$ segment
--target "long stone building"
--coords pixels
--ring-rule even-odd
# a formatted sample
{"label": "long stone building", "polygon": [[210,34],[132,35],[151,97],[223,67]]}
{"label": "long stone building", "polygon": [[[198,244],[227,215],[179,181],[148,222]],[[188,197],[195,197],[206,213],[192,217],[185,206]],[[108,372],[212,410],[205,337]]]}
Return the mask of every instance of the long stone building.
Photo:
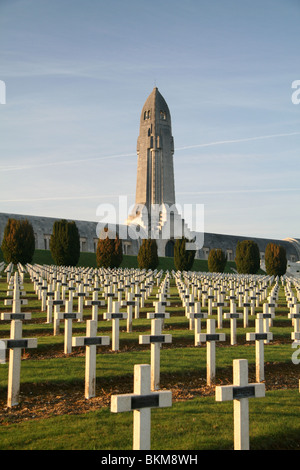
{"label": "long stone building", "polygon": [[[259,247],[262,263],[264,259],[266,246],[270,242],[282,245],[286,249],[287,258],[290,263],[300,262],[300,239],[288,238],[283,240],[256,238],[234,235],[227,235],[211,233],[200,234],[190,231],[187,225],[177,210],[175,204],[175,188],[173,162],[174,146],[174,140],[172,134],[170,112],[166,102],[156,87],[155,87],[147,99],[142,109],[140,120],[140,130],[137,142],[137,152],[138,156],[137,169],[136,199],[134,209],[124,224],[116,227],[117,232],[122,228],[127,231],[127,237],[122,239],[123,250],[124,254],[137,255],[142,238],[150,236],[157,239],[159,256],[173,256],[173,249],[175,239],[184,235],[190,240],[197,240],[193,246],[196,251],[195,257],[199,259],[207,259],[211,248],[221,248],[225,253],[228,260],[234,260],[238,241],[249,239],[255,241]],[[48,250],[54,222],[58,219],[38,216],[0,213],[0,241],[2,241],[4,229],[8,218],[26,219],[32,224],[35,236],[36,249]],[[91,222],[75,220],[80,236],[80,246],[82,252],[95,252],[99,233],[105,226],[95,222]],[[133,236],[133,232],[142,234],[140,238]]]}

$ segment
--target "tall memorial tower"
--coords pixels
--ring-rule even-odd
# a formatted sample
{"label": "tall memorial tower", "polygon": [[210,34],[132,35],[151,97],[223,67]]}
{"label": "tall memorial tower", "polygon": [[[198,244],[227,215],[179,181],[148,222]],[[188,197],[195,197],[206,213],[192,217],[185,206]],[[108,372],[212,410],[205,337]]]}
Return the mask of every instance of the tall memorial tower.
{"label": "tall memorial tower", "polygon": [[129,226],[136,225],[144,232],[145,236],[157,239],[160,256],[172,255],[172,243],[175,238],[180,238],[184,235],[189,237],[190,233],[184,221],[177,211],[175,204],[175,190],[173,161],[174,147],[171,124],[171,116],[167,103],[156,86],[147,99],[142,109],[140,120],[140,129],[137,144],[137,153],[138,157],[137,168],[136,196],[134,209],[126,222]]}

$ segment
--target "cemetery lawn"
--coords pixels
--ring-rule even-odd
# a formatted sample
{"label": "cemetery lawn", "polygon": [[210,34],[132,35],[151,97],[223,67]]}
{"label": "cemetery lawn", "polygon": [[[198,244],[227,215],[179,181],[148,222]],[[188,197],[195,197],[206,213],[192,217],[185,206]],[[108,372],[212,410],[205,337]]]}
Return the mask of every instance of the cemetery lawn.
{"label": "cemetery lawn", "polygon": [[[44,419],[34,419],[15,424],[0,427],[0,450],[132,450],[132,413],[114,414],[106,407],[93,412],[57,416]],[[217,403],[213,396],[174,403],[172,408],[151,411],[151,450],[233,450],[233,407],[232,402]],[[300,410],[298,390],[279,390],[267,392],[265,398],[250,400],[250,450],[295,450],[300,448],[299,414]]]}
{"label": "cemetery lawn", "polygon": [[[146,317],[147,312],[152,311],[157,289],[154,289],[144,308],[140,308],[140,318],[133,321],[133,333],[126,333],[126,320],[120,320],[120,352],[112,352],[110,345],[97,349],[97,380],[96,397],[86,400],[84,396],[85,348],[73,348],[72,354],[64,355],[64,322],[60,322],[60,333],[53,337],[53,324],[45,324],[46,313],[41,311],[41,305],[33,289],[33,285],[26,276],[24,284],[28,304],[21,309],[32,313],[32,320],[23,322],[23,337],[38,338],[38,348],[23,351],[21,373],[20,404],[11,408],[6,407],[8,363],[0,365],[0,450],[132,450],[132,412],[116,414],[110,412],[110,399],[112,394],[133,393],[133,368],[135,364],[150,364],[150,346],[139,344],[139,334],[150,334],[150,321]],[[172,334],[172,343],[161,345],[161,389],[172,391],[173,403],[171,408],[152,410],[151,450],[233,450],[233,402],[215,402],[215,385],[208,386],[206,382],[206,344],[194,347],[194,331],[189,329],[189,323],[176,288],[172,282],[170,292],[170,318],[164,321],[164,333]],[[273,334],[273,340],[264,345],[266,398],[250,400],[250,447],[254,450],[300,449],[299,355],[292,345],[291,336],[292,328],[283,290],[281,286],[276,315],[270,330]],[[255,343],[246,339],[246,333],[255,331],[254,317],[249,316],[249,326],[244,328],[241,320],[237,321],[237,345],[230,346],[230,320],[224,320],[222,332],[226,334],[226,341],[216,345],[216,385],[232,384],[232,363],[234,359],[247,359],[249,364],[249,382],[255,382]],[[73,336],[86,335],[86,320],[91,318],[91,307],[84,307],[84,322],[73,321]],[[99,308],[98,335],[107,335],[111,338],[112,322],[101,319],[105,308]],[[9,311],[10,307],[4,305],[7,285],[3,276],[0,280],[0,312]],[[10,334],[10,321],[1,321],[0,326],[0,338],[8,338]],[[297,354],[298,363],[291,360],[293,355]],[[211,318],[217,318],[215,309]],[[204,319],[202,329],[206,332]],[[77,299],[73,307],[77,309]]]}

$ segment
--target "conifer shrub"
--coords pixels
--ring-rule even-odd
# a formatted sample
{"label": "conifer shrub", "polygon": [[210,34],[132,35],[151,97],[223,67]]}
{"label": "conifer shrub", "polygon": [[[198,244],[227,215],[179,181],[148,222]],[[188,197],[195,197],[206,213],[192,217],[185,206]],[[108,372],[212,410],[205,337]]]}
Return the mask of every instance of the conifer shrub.
{"label": "conifer shrub", "polygon": [[157,250],[157,244],[155,239],[149,239],[143,239],[142,242],[141,246],[140,246],[137,258],[139,268],[149,270],[147,269],[155,270],[157,267],[159,262]]}
{"label": "conifer shrub", "polygon": [[260,254],[258,246],[254,241],[250,240],[244,240],[237,243],[235,260],[238,273],[243,274],[256,274],[260,267]]}
{"label": "conifer shrub", "polygon": [[79,260],[80,254],[80,239],[78,229],[74,221],[70,222],[64,219],[54,222],[52,234],[50,240],[50,249],[52,257],[56,265],[67,266],[76,266]]}
{"label": "conifer shrub", "polygon": [[4,259],[7,263],[11,262],[15,264],[20,263],[24,265],[31,262],[35,251],[35,239],[32,225],[27,219],[23,220],[18,220],[11,218],[9,218],[5,227],[3,239],[1,247]]}
{"label": "conifer shrub", "polygon": [[209,251],[208,262],[208,266],[209,272],[223,273],[227,262],[225,253],[220,249],[213,249]]}
{"label": "conifer shrub", "polygon": [[287,263],[286,252],[285,248],[280,245],[270,242],[267,246],[265,252],[265,266],[267,275],[281,276],[286,273]]}
{"label": "conifer shrub", "polygon": [[106,237],[99,238],[97,245],[96,254],[97,266],[105,268],[115,268],[119,267],[122,262],[123,258],[122,243],[117,233],[115,239],[111,238],[106,227],[103,231],[107,233]]}
{"label": "conifer shrub", "polygon": [[195,254],[195,250],[188,250],[186,249],[186,245],[189,241],[184,237],[180,238],[182,239],[176,239],[174,247],[174,261],[175,269],[181,271],[190,271],[192,268],[194,261]]}

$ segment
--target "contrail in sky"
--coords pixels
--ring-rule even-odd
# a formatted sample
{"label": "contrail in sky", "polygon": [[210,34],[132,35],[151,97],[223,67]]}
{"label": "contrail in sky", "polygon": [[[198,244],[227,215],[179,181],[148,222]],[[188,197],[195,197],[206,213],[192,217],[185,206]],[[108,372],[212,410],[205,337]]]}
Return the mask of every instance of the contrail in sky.
{"label": "contrail in sky", "polygon": [[239,139],[220,141],[213,142],[209,143],[199,144],[178,148],[175,150],[184,150],[188,149],[205,147],[224,144],[233,143],[240,143],[250,141],[265,139],[268,139],[278,137],[283,137],[295,135],[300,135],[300,132],[295,132],[291,133],[287,133],[277,134],[262,136],[254,137]]}
{"label": "contrail in sky", "polygon": [[[92,157],[88,157],[83,159],[65,160],[61,161],[51,162],[23,165],[22,164],[13,166],[14,165],[4,166],[0,167],[0,172],[24,170],[32,169],[37,168],[49,167],[63,165],[70,165],[80,163],[85,163],[89,161],[99,161],[107,159],[136,156],[136,153],[127,153],[125,154],[121,154],[106,156]],[[190,149],[207,147],[225,144],[238,143],[266,139],[291,136],[296,135],[300,135],[300,132],[294,132],[290,133],[286,133],[269,135],[229,140],[218,141],[207,143],[199,144],[177,148],[176,147],[175,151],[187,150]]]}

